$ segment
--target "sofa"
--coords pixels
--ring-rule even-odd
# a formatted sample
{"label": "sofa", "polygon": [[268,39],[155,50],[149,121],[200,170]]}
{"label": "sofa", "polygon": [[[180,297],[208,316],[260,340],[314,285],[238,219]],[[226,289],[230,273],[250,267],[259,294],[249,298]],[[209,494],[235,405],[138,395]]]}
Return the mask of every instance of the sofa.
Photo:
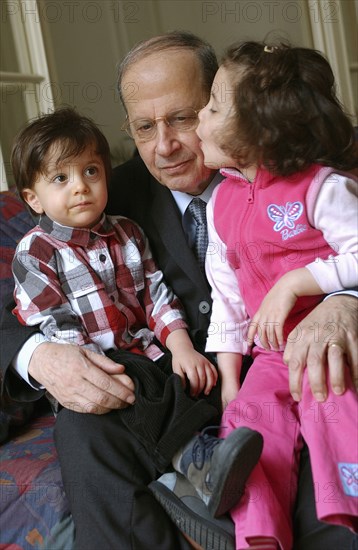
{"label": "sofa", "polygon": [[[0,404],[0,550],[31,550],[35,549],[52,550],[72,550],[74,541],[74,527],[67,500],[64,493],[58,459],[54,444],[53,434],[55,418],[46,399],[42,398],[37,402],[24,404],[11,401],[3,397]],[[15,193],[11,190],[0,192],[0,305],[13,288],[13,282],[11,272],[11,262],[17,241],[35,224],[29,213]]]}

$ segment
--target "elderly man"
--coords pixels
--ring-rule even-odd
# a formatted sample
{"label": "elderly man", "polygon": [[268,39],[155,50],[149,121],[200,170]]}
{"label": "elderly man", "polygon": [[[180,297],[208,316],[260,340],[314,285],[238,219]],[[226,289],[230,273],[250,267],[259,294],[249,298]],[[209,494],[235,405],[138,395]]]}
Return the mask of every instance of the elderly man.
{"label": "elderly man", "polygon": [[[156,37],[136,46],[124,59],[119,72],[119,91],[127,113],[126,129],[134,139],[140,156],[114,170],[108,212],[130,217],[141,225],[149,238],[153,253],[168,282],[184,305],[193,341],[199,350],[203,348],[209,324],[211,303],[210,290],[196,255],[196,224],[188,208],[193,196],[207,202],[219,178],[204,166],[200,144],[195,132],[197,111],[206,103],[217,66],[215,55],[210,46],[191,34],[178,32]],[[39,336],[24,328],[16,330],[11,324],[12,346],[3,355],[5,382],[11,395],[35,399],[44,386],[64,406],[57,418],[57,445],[65,484],[75,522],[78,548],[187,550],[190,546],[163,511],[146,486],[160,475],[142,445],[129,433],[116,411],[133,402],[133,390],[120,380],[124,368],[103,357],[99,363],[95,355],[75,347],[44,342],[39,345]],[[337,393],[344,391],[345,353],[353,367],[356,315],[355,298],[350,296],[334,296],[322,303],[300,327],[298,343],[292,339],[285,353],[291,375],[291,391],[299,395],[302,372],[307,364],[313,393],[318,395],[326,392],[325,367],[328,354],[330,380]],[[300,497],[297,505],[296,532],[296,549],[350,549],[351,537],[344,531],[318,524],[315,517],[308,457],[302,467]],[[330,338],[340,345],[328,348],[324,326],[329,322],[337,328]],[[24,344],[13,367],[9,368],[14,354]],[[13,375],[14,367],[24,381]],[[32,357],[28,365],[24,358]]]}

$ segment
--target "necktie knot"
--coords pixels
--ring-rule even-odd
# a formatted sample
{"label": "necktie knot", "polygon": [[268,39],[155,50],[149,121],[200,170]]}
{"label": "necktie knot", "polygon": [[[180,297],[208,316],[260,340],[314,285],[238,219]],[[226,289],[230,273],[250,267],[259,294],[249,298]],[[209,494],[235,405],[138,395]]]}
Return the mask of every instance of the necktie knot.
{"label": "necktie knot", "polygon": [[199,198],[194,198],[189,205],[188,209],[196,224],[195,230],[194,251],[199,263],[199,265],[203,273],[205,273],[205,259],[208,243],[207,225],[206,216],[206,202]]}
{"label": "necktie knot", "polygon": [[199,224],[204,224],[206,227],[206,204],[202,199],[198,198],[193,198],[188,207],[190,213],[198,225]]}

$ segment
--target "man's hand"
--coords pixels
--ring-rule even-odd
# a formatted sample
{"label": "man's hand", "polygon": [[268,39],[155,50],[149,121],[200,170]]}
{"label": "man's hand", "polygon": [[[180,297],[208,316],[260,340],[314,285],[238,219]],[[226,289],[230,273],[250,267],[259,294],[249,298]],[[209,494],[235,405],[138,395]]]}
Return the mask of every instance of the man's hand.
{"label": "man's hand", "polygon": [[134,393],[134,385],[131,379],[124,373],[125,367],[114,362],[105,356],[98,354],[81,347],[68,344],[44,343],[37,347],[32,356],[29,365],[29,374],[39,383],[65,407],[78,412],[100,414],[105,414],[111,410],[124,408],[133,403],[135,398]]}
{"label": "man's hand", "polygon": [[317,401],[324,401],[327,396],[326,368],[328,363],[328,377],[334,394],[341,395],[345,390],[345,371],[348,364],[354,384],[358,388],[358,299],[348,295],[336,295],[329,298],[317,306],[289,335],[284,355],[284,360],[289,369],[290,390],[293,397],[297,402],[301,399],[302,379],[304,370],[307,365],[308,377],[312,392]]}

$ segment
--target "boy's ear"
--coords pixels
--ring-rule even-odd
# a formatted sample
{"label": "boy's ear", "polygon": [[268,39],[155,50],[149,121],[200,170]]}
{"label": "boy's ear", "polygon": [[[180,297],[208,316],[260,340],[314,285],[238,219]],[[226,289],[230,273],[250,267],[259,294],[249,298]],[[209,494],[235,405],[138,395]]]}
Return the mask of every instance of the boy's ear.
{"label": "boy's ear", "polygon": [[23,199],[32,209],[34,211],[38,214],[42,214],[44,211],[40,202],[34,190],[29,188],[24,188],[21,192],[22,197]]}

